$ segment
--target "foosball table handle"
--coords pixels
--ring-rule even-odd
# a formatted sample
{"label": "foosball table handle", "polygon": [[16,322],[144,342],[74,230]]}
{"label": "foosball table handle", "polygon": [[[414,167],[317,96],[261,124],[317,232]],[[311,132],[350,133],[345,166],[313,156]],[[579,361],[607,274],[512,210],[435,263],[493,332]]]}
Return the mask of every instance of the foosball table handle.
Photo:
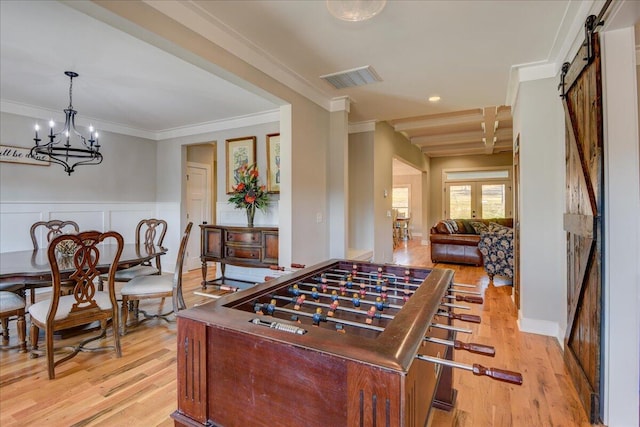
{"label": "foosball table handle", "polygon": [[501,369],[493,368],[488,368],[483,366],[479,364],[473,364],[473,368],[472,372],[476,375],[482,375],[486,376],[502,381],[518,385],[521,385],[523,381],[522,374],[515,372]]}
{"label": "foosball table handle", "polygon": [[463,301],[468,303],[479,304],[483,304],[483,301],[484,302],[482,297],[467,295],[456,295],[455,298],[456,301]]}
{"label": "foosball table handle", "polygon": [[472,353],[480,354],[493,357],[495,354],[495,348],[491,346],[481,344],[473,343],[465,343],[458,340],[454,340],[454,348],[457,350],[464,350],[468,351]]}
{"label": "foosball table handle", "polygon": [[477,315],[451,313],[450,318],[455,319],[467,322],[473,323],[477,323],[477,324],[481,323],[481,317]]}

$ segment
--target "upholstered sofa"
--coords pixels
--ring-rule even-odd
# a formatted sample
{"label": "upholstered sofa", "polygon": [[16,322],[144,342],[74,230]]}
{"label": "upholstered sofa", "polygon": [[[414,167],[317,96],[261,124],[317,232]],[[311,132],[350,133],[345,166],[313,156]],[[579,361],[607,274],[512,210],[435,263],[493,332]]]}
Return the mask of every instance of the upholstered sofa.
{"label": "upholstered sofa", "polygon": [[495,218],[493,219],[464,219],[444,220],[440,221],[433,226],[430,231],[431,257],[433,262],[468,264],[479,266],[483,265],[483,258],[478,246],[482,231],[489,231],[489,227],[492,222],[501,226],[510,227],[514,226],[512,218]]}

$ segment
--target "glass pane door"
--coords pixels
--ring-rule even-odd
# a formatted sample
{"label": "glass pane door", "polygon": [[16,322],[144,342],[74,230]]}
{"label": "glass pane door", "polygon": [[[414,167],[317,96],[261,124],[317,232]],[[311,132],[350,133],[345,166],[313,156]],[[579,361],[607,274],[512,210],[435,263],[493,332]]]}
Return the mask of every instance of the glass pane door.
{"label": "glass pane door", "polygon": [[495,184],[480,184],[481,189],[480,193],[481,199],[481,207],[480,218],[506,218],[506,206],[507,194],[506,196],[507,185],[503,183],[497,183]]}
{"label": "glass pane door", "polygon": [[472,188],[473,184],[468,183],[466,184],[459,183],[455,184],[447,184],[446,193],[446,206],[448,206],[448,210],[445,217],[454,219],[461,218],[471,218],[475,217],[472,205]]}

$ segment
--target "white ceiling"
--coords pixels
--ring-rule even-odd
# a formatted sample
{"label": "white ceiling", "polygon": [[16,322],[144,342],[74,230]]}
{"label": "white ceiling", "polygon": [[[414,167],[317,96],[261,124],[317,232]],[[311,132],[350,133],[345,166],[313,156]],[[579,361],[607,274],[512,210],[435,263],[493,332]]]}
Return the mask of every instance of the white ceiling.
{"label": "white ceiling", "polygon": [[[510,74],[514,65],[556,63],[564,52],[562,43],[581,10],[580,3],[566,0],[542,1],[389,1],[383,11],[371,20],[357,23],[340,21],[328,13],[323,0],[245,1],[150,1],[146,3],[190,27],[189,14],[203,20],[210,29],[222,30],[228,37],[217,41],[223,47],[244,46],[233,51],[251,64],[272,64],[261,68],[292,86],[302,87],[305,94],[317,102],[347,95],[351,100],[350,123],[382,120],[405,125],[403,132],[412,139],[426,136],[408,125],[417,116],[424,122],[431,116],[470,110],[491,111],[506,103]],[[171,129],[183,129],[242,116],[250,116],[278,109],[276,104],[239,87],[61,3],[50,1],[2,1],[0,13],[2,111],[14,112],[44,110],[40,115],[59,113],[68,103],[68,80],[63,72],[70,69],[81,75],[74,83],[74,103],[79,117],[107,124],[124,132],[159,139]],[[382,77],[382,82],[338,91],[318,76],[369,65]],[[481,132],[472,144],[459,134],[464,152],[484,152]],[[465,132],[479,132],[482,119],[473,126],[464,124]],[[427,97],[438,94],[443,100],[429,104]],[[440,136],[436,145],[449,144]],[[444,133],[460,134],[459,128]],[[418,144],[428,153],[428,144]],[[450,149],[448,154],[465,154]]]}

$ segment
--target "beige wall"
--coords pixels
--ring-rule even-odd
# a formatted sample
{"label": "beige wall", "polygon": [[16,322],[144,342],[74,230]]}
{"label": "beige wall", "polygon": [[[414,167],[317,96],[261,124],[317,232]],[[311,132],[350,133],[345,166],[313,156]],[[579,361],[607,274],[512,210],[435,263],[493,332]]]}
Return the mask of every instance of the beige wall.
{"label": "beige wall", "polygon": [[[160,13],[151,5],[141,2],[95,1],[80,4],[85,12],[100,18],[181,58],[280,105],[281,161],[282,181],[279,208],[280,248],[280,263],[288,266],[292,261],[292,253],[296,263],[313,264],[328,258],[327,193],[327,166],[330,119],[329,112],[211,41],[192,31],[188,23],[184,25],[169,17]],[[172,172],[158,175],[159,200],[175,203],[184,203],[180,164],[182,156],[169,142],[158,145],[169,151],[157,154],[159,165]],[[185,222],[184,209],[181,208],[181,229]],[[318,212],[323,219],[318,223]],[[188,19],[177,15],[175,19]]]}
{"label": "beige wall", "polygon": [[[391,194],[393,182],[392,167],[393,157],[401,159],[415,168],[426,173],[422,173],[423,188],[427,188],[429,165],[428,160],[418,147],[412,144],[402,135],[396,132],[388,123],[376,123],[375,136],[373,170],[372,169],[373,192],[374,253],[374,262],[393,262],[393,245],[391,212],[392,206]],[[424,215],[427,211],[426,206],[427,200],[423,197],[423,217],[422,221],[424,225]]]}
{"label": "beige wall", "polygon": [[447,169],[478,168],[500,166],[512,166],[513,162],[513,154],[510,152],[491,155],[476,155],[432,158],[430,163],[431,167],[431,181],[429,189],[429,197],[430,201],[429,206],[428,222],[427,223],[429,228],[442,219],[443,201],[442,172]]}
{"label": "beige wall", "polygon": [[349,135],[349,203],[348,207],[349,217],[349,233],[348,244],[350,249],[372,250],[374,245],[373,200],[373,183],[371,173],[373,169],[374,147],[374,132],[361,132]]}

